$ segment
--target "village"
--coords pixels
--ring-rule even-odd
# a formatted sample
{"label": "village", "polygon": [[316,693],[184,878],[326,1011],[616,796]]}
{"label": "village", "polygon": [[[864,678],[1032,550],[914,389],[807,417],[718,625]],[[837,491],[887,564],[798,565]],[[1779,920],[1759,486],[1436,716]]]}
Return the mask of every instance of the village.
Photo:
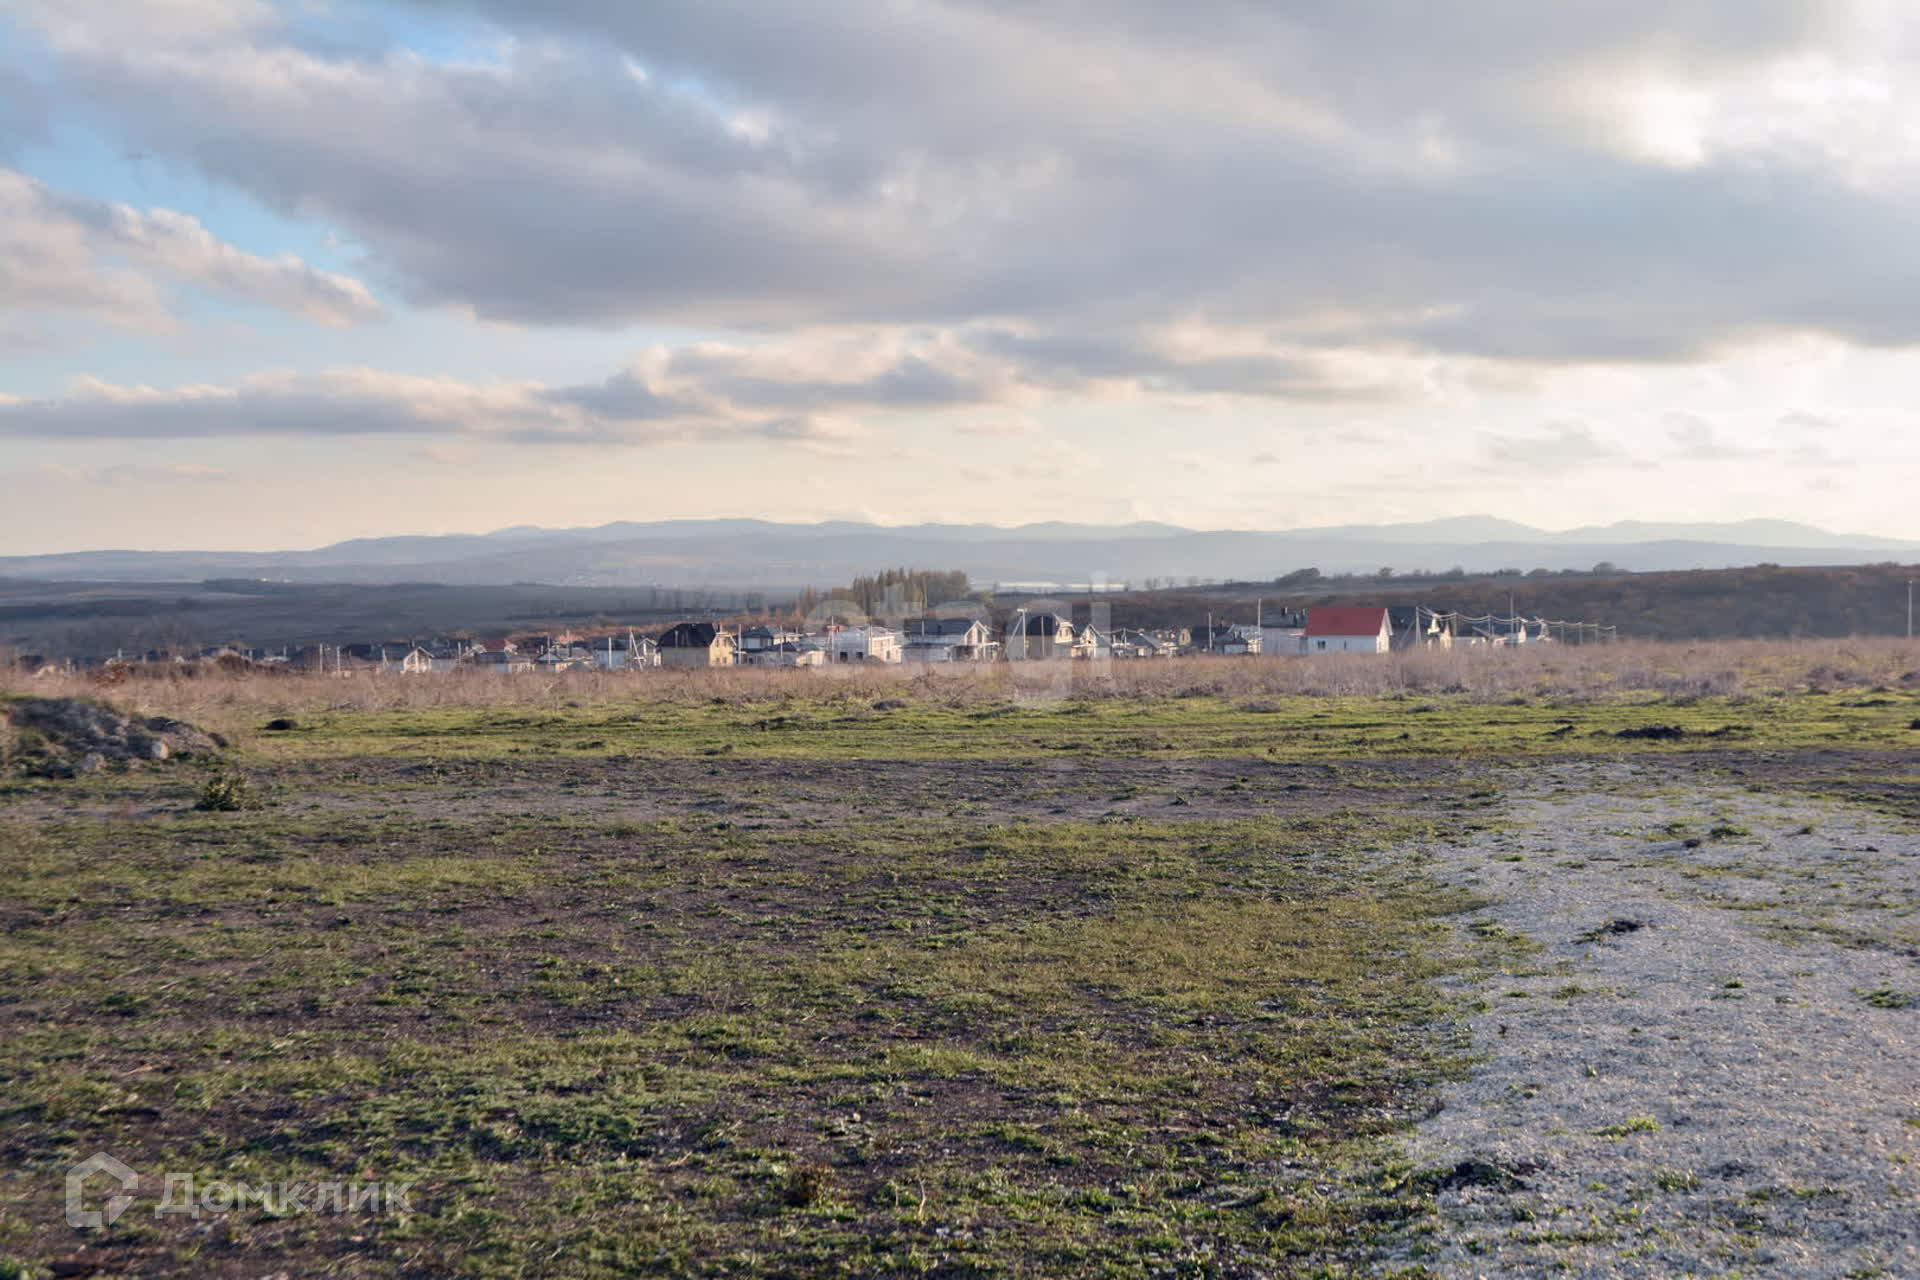
{"label": "village", "polygon": [[511,634],[488,638],[450,636],[421,640],[251,647],[237,643],[174,650],[154,649],[61,661],[29,655],[18,661],[32,672],[180,666],[406,675],[559,673],[571,671],[738,667],[807,669],[853,665],[947,665],[1037,661],[1135,661],[1200,656],[1281,658],[1336,654],[1383,654],[1410,649],[1604,642],[1616,638],[1615,627],[1515,615],[1467,616],[1420,606],[1330,605],[1258,613],[1253,623],[1231,623],[1208,617],[1189,627],[1133,628],[1111,626],[1105,605],[1094,605],[1089,619],[1076,624],[1068,607],[1051,601],[1052,607],[1014,607],[997,620],[983,604],[954,604],[881,623],[854,610],[822,609],[812,626],[786,621],[683,620],[656,632],[630,627],[581,633]]}

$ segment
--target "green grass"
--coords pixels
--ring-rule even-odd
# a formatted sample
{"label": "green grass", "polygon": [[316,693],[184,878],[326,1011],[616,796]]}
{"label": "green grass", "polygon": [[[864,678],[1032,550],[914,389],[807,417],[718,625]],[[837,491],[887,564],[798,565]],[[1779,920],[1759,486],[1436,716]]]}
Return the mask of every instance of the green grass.
{"label": "green grass", "polygon": [[1106,1275],[1365,1272],[1368,1243],[1424,1212],[1425,1194],[1397,1174],[1392,1141],[1427,1088],[1461,1067],[1436,977],[1504,956],[1502,940],[1458,939],[1448,918],[1472,904],[1364,851],[1433,832],[1424,819],[1350,810],[1297,818],[1029,822],[892,817],[756,829],[703,820],[309,818],[280,807],[208,814],[183,806],[155,818],[0,822],[0,1168],[0,1247],[30,1261],[74,1248],[56,1198],[66,1164],[105,1149],[143,1171],[192,1171],[251,1184],[373,1177],[415,1182],[412,1217],[279,1216],[254,1207],[207,1224],[151,1215],[159,1180],[89,1251],[131,1275],[191,1275],[231,1268],[376,1275]]}
{"label": "green grass", "polygon": [[[865,698],[831,691],[777,696],[753,702],[595,704],[550,710],[461,706],[393,711],[334,711],[303,715],[301,731],[259,737],[254,748],[265,758],[412,755],[428,748],[441,756],[491,758],[514,755],[726,756],[753,759],[886,758],[905,759],[1055,759],[1074,755],[1307,759],[1412,756],[1482,757],[1603,752],[1668,753],[1737,747],[1767,749],[1843,744],[1852,747],[1912,748],[1920,696],[1900,693],[1869,706],[1842,695],[1677,699],[1639,694],[1565,704],[1530,699],[1516,705],[1445,696],[1416,699],[1300,697],[1265,700],[1253,711],[1243,701],[1222,697],[1092,697],[1051,702],[949,703],[922,697],[900,710],[874,711]],[[1617,733],[1651,724],[1674,725],[1686,731],[1678,739],[1619,739]]]}
{"label": "green grass", "polygon": [[[1512,965],[1526,939],[1454,921],[1472,903],[1381,852],[1476,829],[1501,797],[1486,780],[1513,758],[1581,753],[1682,755],[1710,772],[1715,750],[1910,746],[1914,699],[1613,700],[1497,705],[1462,699],[1141,697],[1002,704],[914,695],[897,711],[832,690],[753,701],[300,711],[301,730],[249,736],[207,805],[213,771],[179,767],[0,785],[0,1261],[36,1271],[82,1244],[108,1275],[327,1274],[376,1276],[1373,1275],[1376,1244],[1426,1220],[1434,1188],[1402,1162],[1394,1145],[1435,1085],[1465,1066],[1446,977]],[[254,1208],[203,1221],[152,1216],[158,1176],[114,1228],[80,1238],[61,1219],[63,1169],[98,1149],[151,1174],[191,1171],[251,1183],[386,1178],[415,1182],[412,1216],[281,1216]],[[1868,762],[1841,784],[1907,805],[1907,773]],[[1616,738],[1649,723],[1683,727],[1679,739]],[[1636,1116],[1601,1132],[1624,1140],[1653,1122]]]}

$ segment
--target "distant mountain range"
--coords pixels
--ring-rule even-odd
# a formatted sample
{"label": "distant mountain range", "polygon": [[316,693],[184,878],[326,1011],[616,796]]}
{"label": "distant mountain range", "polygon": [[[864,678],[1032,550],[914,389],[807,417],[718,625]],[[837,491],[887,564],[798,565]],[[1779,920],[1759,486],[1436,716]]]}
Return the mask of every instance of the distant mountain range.
{"label": "distant mountain range", "polygon": [[1149,522],[1111,526],[1050,522],[1017,526],[930,524],[897,527],[842,521],[792,525],[740,518],[616,523],[587,528],[514,527],[487,534],[361,538],[307,551],[220,552],[105,550],[0,558],[0,577],[158,582],[243,577],[303,582],[497,584],[766,588],[836,585],[885,567],[965,570],[976,583],[1080,584],[1101,580],[1139,585],[1148,579],[1267,580],[1306,566],[1328,573],[1464,569],[1588,569],[1601,561],[1637,571],[1732,567],[1767,562],[1796,566],[1920,560],[1920,541],[1839,534],[1784,520],[1696,523],[1622,522],[1555,532],[1489,516],[1466,516],[1412,523],[1259,531],[1196,530]]}

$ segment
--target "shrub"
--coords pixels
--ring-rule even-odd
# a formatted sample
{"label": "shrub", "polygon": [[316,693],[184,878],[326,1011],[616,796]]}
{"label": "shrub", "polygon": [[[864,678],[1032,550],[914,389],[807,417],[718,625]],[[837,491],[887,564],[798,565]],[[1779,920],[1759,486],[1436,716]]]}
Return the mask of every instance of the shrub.
{"label": "shrub", "polygon": [[210,776],[204,784],[194,808],[201,811],[229,812],[256,807],[258,800],[250,778],[240,770],[224,769]]}

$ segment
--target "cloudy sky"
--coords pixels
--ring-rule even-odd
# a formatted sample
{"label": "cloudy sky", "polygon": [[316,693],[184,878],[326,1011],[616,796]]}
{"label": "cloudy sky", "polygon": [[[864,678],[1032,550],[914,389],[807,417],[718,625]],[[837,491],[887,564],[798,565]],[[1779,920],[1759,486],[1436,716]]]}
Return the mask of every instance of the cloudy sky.
{"label": "cloudy sky", "polygon": [[1489,512],[1551,527],[1624,519],[1790,517],[1851,531],[1920,538],[1920,12],[1906,0],[1021,0],[0,0],[0,554],[106,546],[287,548],[364,535],[718,515],[918,521],[1161,520],[1212,528],[1278,528]]}

